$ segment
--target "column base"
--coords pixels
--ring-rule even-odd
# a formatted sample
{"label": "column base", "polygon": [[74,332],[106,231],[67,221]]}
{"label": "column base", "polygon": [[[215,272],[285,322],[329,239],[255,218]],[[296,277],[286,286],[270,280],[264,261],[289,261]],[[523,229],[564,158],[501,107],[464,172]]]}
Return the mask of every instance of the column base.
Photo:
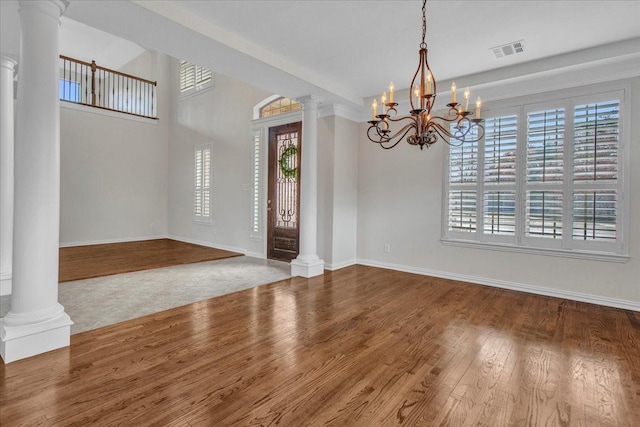
{"label": "column base", "polygon": [[57,349],[70,346],[70,327],[73,323],[68,315],[63,311],[56,317],[31,324],[6,324],[13,323],[9,317],[11,313],[0,319],[0,354],[5,364],[22,359]]}
{"label": "column base", "polygon": [[0,271],[0,296],[12,294],[12,275],[11,271],[5,271],[7,272]]}
{"label": "column base", "polygon": [[315,258],[311,259],[304,259],[299,257],[291,261],[291,275],[294,277],[299,276],[307,278],[318,276],[324,274],[324,261],[316,256]]}

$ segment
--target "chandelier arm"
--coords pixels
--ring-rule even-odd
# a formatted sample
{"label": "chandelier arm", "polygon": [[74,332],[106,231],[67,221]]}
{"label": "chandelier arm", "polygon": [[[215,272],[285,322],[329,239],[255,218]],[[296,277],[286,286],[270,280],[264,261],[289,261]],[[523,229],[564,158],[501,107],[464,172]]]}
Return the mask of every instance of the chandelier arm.
{"label": "chandelier arm", "polygon": [[[415,128],[415,123],[409,123],[407,124],[390,136],[388,136],[381,132],[380,128],[378,127],[377,124],[373,124],[368,128],[367,135],[370,141],[377,143],[381,145],[397,139],[397,141],[391,146],[382,148],[392,148],[396,146],[399,142],[403,140],[408,132],[413,128]],[[376,129],[376,133],[372,138],[371,131],[372,129]]]}
{"label": "chandelier arm", "polygon": [[[367,131],[367,135],[369,139],[373,142],[378,142],[378,143],[386,139],[387,138],[378,125],[378,122],[376,122],[371,124]],[[375,135],[377,138],[377,140],[372,138],[370,133],[372,129],[375,129]]]}
{"label": "chandelier arm", "polygon": [[432,119],[439,119],[443,121],[450,122],[452,122],[457,121],[461,119],[461,115],[459,114],[458,113],[456,109],[452,108],[447,112],[448,113],[444,116],[433,116]]}
{"label": "chandelier arm", "polygon": [[[471,121],[465,128],[459,128],[459,130],[453,133],[450,130],[436,122],[430,123],[433,130],[445,140],[450,145],[458,146],[465,142],[474,143],[480,141],[484,136],[484,128]],[[473,128],[478,128],[478,137],[469,140],[467,137]],[[460,142],[459,144],[453,143],[451,141],[452,139]]]}
{"label": "chandelier arm", "polygon": [[407,120],[409,120],[413,122],[413,123],[417,123],[417,119],[416,116],[408,115],[404,115],[406,116],[392,117],[388,117],[388,120],[392,122],[401,122]]}
{"label": "chandelier arm", "polygon": [[[478,120],[472,120],[467,117],[462,117],[458,122],[458,129],[465,129],[465,131],[461,133],[463,137],[462,139],[466,142],[477,142],[481,140],[484,136],[484,127],[480,125]],[[473,130],[471,129],[476,129],[478,132],[478,136],[473,139],[466,139],[467,135]],[[459,125],[463,122],[464,126]]]}
{"label": "chandelier arm", "polygon": [[396,142],[389,146],[385,146],[380,143],[380,146],[385,149],[391,149],[398,145],[399,143],[403,141],[407,134],[411,129],[412,125],[406,125],[391,138],[388,139],[387,142],[392,141],[390,140],[395,139],[404,129],[404,132],[401,137],[399,137],[396,141]]}
{"label": "chandelier arm", "polygon": [[[460,146],[467,141],[457,139],[449,132],[443,127],[439,125],[433,127],[436,134],[439,135],[442,140],[449,145],[454,146]],[[452,139],[456,141],[458,142],[452,142]]]}

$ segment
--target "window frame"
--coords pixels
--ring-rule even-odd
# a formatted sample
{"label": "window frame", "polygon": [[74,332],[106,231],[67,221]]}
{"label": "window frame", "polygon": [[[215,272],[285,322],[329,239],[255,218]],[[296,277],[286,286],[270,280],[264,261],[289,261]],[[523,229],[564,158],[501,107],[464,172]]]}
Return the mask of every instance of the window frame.
{"label": "window frame", "polygon": [[[178,68],[178,88],[179,100],[183,100],[207,91],[213,89],[214,85],[214,75],[213,71],[185,60],[180,60]],[[192,71],[188,74],[193,74],[192,78],[194,82],[193,86],[183,90],[182,87],[182,81],[183,67],[185,66],[192,67]],[[210,78],[203,82],[197,81],[198,69],[201,74],[204,71],[210,74]]]}
{"label": "window frame", "polygon": [[[192,207],[193,219],[195,223],[210,225],[213,223],[213,190],[213,151],[211,143],[195,145],[193,150],[194,172],[193,178]],[[210,158],[209,165],[209,186],[202,185],[201,187],[197,185],[198,164],[197,157],[199,151],[202,151],[203,154],[208,149]],[[204,192],[208,190],[209,198],[208,215],[197,213],[196,204],[196,193],[200,191]],[[205,176],[204,161],[202,167],[202,176]]]}
{"label": "window frame", "polygon": [[251,191],[251,214],[250,237],[254,239],[262,239],[263,235],[264,223],[262,212],[263,188],[262,182],[263,170],[263,151],[267,148],[264,143],[264,138],[265,130],[262,128],[252,128],[252,141],[253,145],[252,149],[251,166],[252,175],[251,177],[252,183],[250,187]]}
{"label": "window frame", "polygon": [[[630,182],[629,172],[630,158],[630,111],[631,87],[629,82],[609,82],[603,84],[586,86],[489,102],[483,112],[483,117],[497,117],[506,113],[517,114],[518,126],[518,136],[516,162],[516,198],[515,205],[516,225],[515,236],[511,239],[484,234],[483,202],[485,197],[484,174],[484,140],[478,144],[478,155],[476,191],[477,208],[475,232],[462,232],[449,230],[449,202],[448,195],[452,187],[449,182],[450,156],[450,146],[443,150],[444,154],[442,206],[442,243],[447,245],[544,255],[618,262],[625,262],[629,259],[628,242],[630,202],[628,198]],[[573,182],[573,154],[575,107],[579,105],[608,101],[618,99],[620,111],[618,121],[619,137],[618,154],[618,178],[615,188],[617,192],[616,221],[616,242],[583,241],[573,238],[573,224],[572,209],[574,193],[591,185]],[[546,185],[527,183],[527,113],[559,107],[565,108],[563,154],[564,159],[562,184]],[[555,190],[561,187],[563,196],[562,223],[562,235],[560,239],[538,236],[527,236],[525,231],[527,217],[526,206],[527,190],[536,190],[544,187]],[[611,185],[595,183],[595,189],[610,189]]]}

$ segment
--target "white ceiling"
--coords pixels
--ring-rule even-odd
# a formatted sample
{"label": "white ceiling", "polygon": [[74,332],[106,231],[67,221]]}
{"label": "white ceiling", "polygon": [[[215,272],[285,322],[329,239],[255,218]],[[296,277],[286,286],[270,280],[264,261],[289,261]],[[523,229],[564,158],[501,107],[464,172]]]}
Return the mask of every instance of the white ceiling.
{"label": "white ceiling", "polygon": [[136,44],[121,38],[70,19],[63,16],[61,19],[60,32],[60,54],[87,62],[95,60],[98,65],[117,70],[145,51],[144,49]]}
{"label": "white ceiling", "polygon": [[[180,1],[180,7],[264,49],[284,55],[294,62],[353,88],[359,97],[374,95],[392,80],[406,88],[417,65],[417,53],[421,39],[421,1],[406,1]],[[432,1],[427,1],[427,40],[430,65],[437,79],[448,79],[640,36],[640,1]],[[496,59],[489,48],[524,39],[525,51],[518,55]]]}
{"label": "white ceiling", "polygon": [[[417,65],[417,55],[421,34],[421,4],[420,0],[358,1],[281,0],[207,1],[88,1],[72,0],[64,16],[136,43],[141,46],[195,62],[273,92],[292,97],[314,94],[330,102],[361,106],[364,98],[377,95],[393,80],[399,89],[408,86]],[[616,51],[616,55],[638,55],[640,51],[640,1],[536,1],[429,0],[427,6],[427,40],[430,65],[438,82],[455,79],[461,88],[468,77],[491,70],[503,69],[521,73],[523,63],[533,64],[549,57],[568,58],[572,61],[595,61],[606,51]],[[496,59],[489,48],[523,39],[524,53]],[[625,40],[625,49],[591,49]]]}

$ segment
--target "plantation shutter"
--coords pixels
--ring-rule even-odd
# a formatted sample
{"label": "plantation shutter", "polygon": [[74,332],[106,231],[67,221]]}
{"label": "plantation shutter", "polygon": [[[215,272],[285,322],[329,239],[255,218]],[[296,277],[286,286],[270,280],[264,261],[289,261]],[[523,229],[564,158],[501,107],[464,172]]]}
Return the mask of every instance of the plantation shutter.
{"label": "plantation shutter", "polygon": [[563,195],[562,186],[564,171],[565,109],[560,107],[528,112],[527,117],[526,186],[526,203],[525,232],[526,236],[539,237],[545,237],[554,239],[562,237],[563,215]]}
{"label": "plantation shutter", "polygon": [[195,88],[196,83],[195,78],[195,65],[189,63],[185,61],[181,61],[180,68],[180,91],[184,92]]}
{"label": "plantation shutter", "polygon": [[208,82],[211,81],[212,77],[212,71],[208,69],[199,66],[195,66],[195,86],[199,86]]}
{"label": "plantation shutter", "polygon": [[616,181],[618,174],[618,160],[617,156],[619,141],[619,100],[592,104],[579,105],[575,107],[574,130],[574,144],[573,169],[574,181],[578,182],[611,180]]}
{"label": "plantation shutter", "polygon": [[500,234],[515,235],[515,196],[517,135],[518,131],[517,115],[507,115],[498,117],[492,117],[485,120],[484,155],[484,185],[483,216],[483,230],[485,234]]}
{"label": "plantation shutter", "polygon": [[252,212],[252,235],[257,236],[260,231],[260,167],[261,169],[260,159],[261,151],[260,153],[261,131],[254,131],[253,142],[254,146],[253,165],[253,188],[252,203],[253,207]]}
{"label": "plantation shutter", "polygon": [[195,154],[195,168],[194,215],[197,220],[209,220],[211,217],[211,156],[211,145],[196,147]]}
{"label": "plantation shutter", "polygon": [[575,105],[574,116],[573,175],[574,189],[572,200],[572,237],[577,240],[615,241],[617,237],[618,197],[618,156],[620,132],[620,100],[613,100],[603,102]]}
{"label": "plantation shutter", "polygon": [[180,66],[180,92],[183,94],[201,89],[204,86],[208,86],[212,83],[213,77],[212,71],[206,68],[192,64],[186,61],[181,61]]}
{"label": "plantation shutter", "polygon": [[565,117],[563,108],[531,112],[527,115],[527,152],[526,169],[528,182],[563,182],[563,160],[564,138]]}
{"label": "plantation shutter", "polygon": [[449,155],[449,168],[448,229],[451,231],[468,232],[475,232],[477,227],[477,190],[478,146],[477,142],[470,142],[459,145],[451,145]]}

